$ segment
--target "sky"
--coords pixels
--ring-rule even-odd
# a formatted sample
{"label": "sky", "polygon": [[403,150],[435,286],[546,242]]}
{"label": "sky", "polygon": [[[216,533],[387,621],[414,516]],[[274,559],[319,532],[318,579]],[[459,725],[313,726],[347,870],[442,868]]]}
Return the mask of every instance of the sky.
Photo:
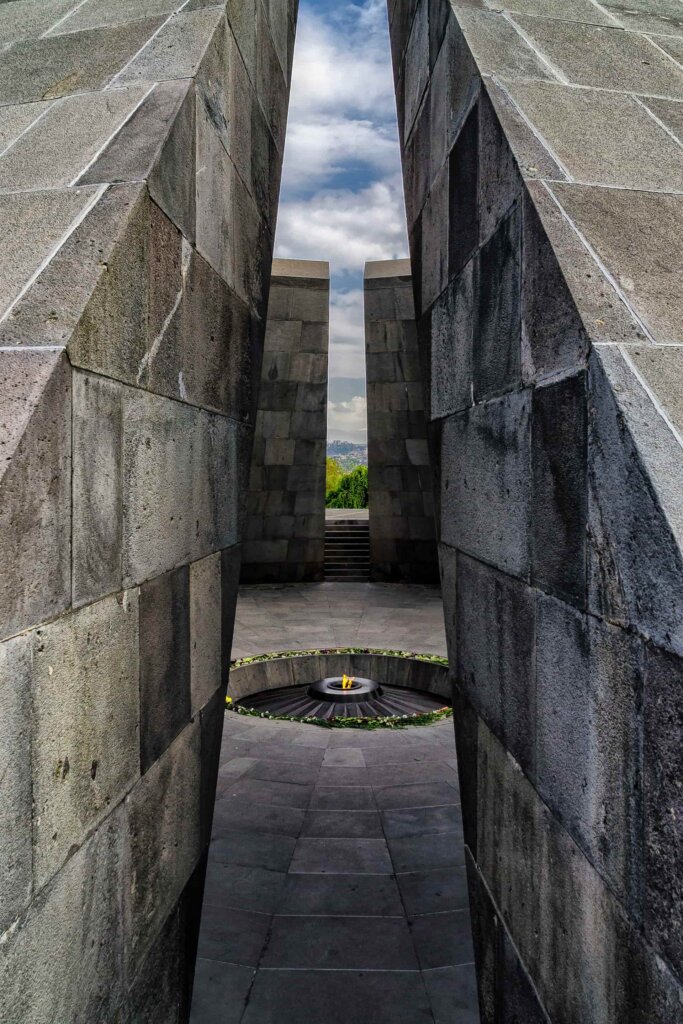
{"label": "sky", "polygon": [[364,263],[368,260],[402,258],[408,254],[393,83],[385,0],[300,0],[275,252],[276,257],[326,260],[330,262],[331,278],[328,438],[366,443],[365,368],[362,287]]}

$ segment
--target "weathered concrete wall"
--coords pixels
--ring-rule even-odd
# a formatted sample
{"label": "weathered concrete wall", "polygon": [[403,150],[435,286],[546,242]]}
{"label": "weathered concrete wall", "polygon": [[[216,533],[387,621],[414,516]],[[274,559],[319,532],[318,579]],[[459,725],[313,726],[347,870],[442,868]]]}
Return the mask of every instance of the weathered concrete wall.
{"label": "weathered concrete wall", "polygon": [[65,0],[17,0],[0,7],[0,177],[0,750],[0,1020],[13,1024],[88,1022],[173,1022],[185,1019],[205,853],[209,837],[239,565],[239,544],[249,465],[288,94],[297,2],[208,4],[197,0],[142,0],[138,3]]}
{"label": "weathered concrete wall", "polygon": [[441,570],[457,708],[457,731],[483,1021],[669,1024],[683,1020],[683,831],[681,727],[683,722],[682,421],[683,345],[680,293],[683,211],[681,16],[680,4],[525,0],[391,0],[390,12],[412,262],[438,495]]}
{"label": "weathered concrete wall", "polygon": [[399,580],[419,582],[438,582],[438,562],[435,535],[432,476],[427,443],[427,433],[409,260],[368,262],[365,266],[364,290],[368,436],[369,516],[371,579],[384,581]]}
{"label": "weathered concrete wall", "polygon": [[325,497],[329,323],[329,266],[326,262],[277,259],[273,263],[261,383],[252,460],[248,510],[241,577],[243,583],[322,581],[324,572]]}

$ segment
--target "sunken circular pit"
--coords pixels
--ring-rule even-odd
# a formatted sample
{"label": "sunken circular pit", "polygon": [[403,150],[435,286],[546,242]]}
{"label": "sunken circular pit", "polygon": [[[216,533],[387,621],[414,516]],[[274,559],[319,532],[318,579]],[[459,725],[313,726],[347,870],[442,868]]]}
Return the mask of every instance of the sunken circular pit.
{"label": "sunken circular pit", "polygon": [[372,721],[389,724],[404,723],[449,712],[447,672],[442,659],[428,656],[421,657],[400,652],[346,651],[338,650],[326,652],[308,652],[267,655],[235,663],[231,671],[229,706],[238,712],[276,718],[288,718],[328,724]]}

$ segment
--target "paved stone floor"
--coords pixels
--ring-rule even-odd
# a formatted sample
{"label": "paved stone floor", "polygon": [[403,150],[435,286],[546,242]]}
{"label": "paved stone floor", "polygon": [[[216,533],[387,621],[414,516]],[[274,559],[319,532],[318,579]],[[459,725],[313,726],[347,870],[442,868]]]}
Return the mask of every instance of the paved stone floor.
{"label": "paved stone floor", "polygon": [[271,651],[340,646],[357,646],[414,651],[446,655],[446,645],[440,589],[434,586],[369,583],[326,583],[241,587],[238,601],[233,652],[235,658]]}
{"label": "paved stone floor", "polygon": [[452,722],[394,732],[320,729],[316,726],[262,721],[227,715],[200,937],[192,1024],[474,1024],[478,1021]]}
{"label": "paved stone floor", "polygon": [[[242,718],[229,713],[226,718],[204,901],[191,1024],[478,1024],[478,1018],[452,721],[397,731],[329,730],[310,725]],[[445,653],[442,607],[437,587],[376,584],[319,584],[241,588],[233,652],[235,657],[272,650],[353,645]]]}

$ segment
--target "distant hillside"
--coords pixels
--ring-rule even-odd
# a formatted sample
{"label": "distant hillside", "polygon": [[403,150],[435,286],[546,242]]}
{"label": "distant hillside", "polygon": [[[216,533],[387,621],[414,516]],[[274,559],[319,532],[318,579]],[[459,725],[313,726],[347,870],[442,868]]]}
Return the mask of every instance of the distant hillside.
{"label": "distant hillside", "polygon": [[327,452],[328,457],[335,458],[346,472],[357,466],[367,466],[367,445],[344,441],[336,440],[328,441]]}

